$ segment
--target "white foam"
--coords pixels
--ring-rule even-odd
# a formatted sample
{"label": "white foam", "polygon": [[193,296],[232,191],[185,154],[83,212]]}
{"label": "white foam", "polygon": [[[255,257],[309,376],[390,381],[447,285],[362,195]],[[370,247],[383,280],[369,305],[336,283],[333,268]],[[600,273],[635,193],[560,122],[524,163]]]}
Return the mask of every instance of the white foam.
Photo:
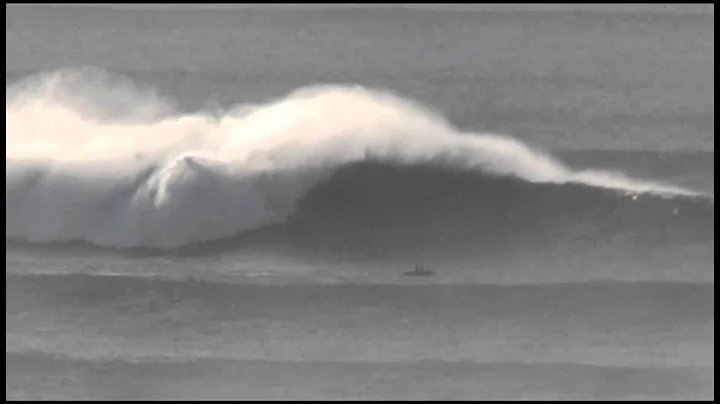
{"label": "white foam", "polygon": [[590,171],[574,172],[555,159],[508,136],[460,132],[437,113],[390,93],[353,86],[329,85],[301,89],[281,99],[262,105],[237,105],[220,117],[201,113],[181,115],[173,113],[172,103],[134,87],[131,83],[92,69],[35,77],[6,90],[6,236],[36,241],[85,240],[96,244],[119,247],[169,247],[222,238],[285,219],[292,212],[296,201],[320,180],[330,175],[341,164],[364,160],[368,154],[390,161],[419,162],[442,157],[447,164],[503,175],[513,175],[532,182],[575,182],[633,192],[692,193],[681,188],[631,179],[621,175]]}

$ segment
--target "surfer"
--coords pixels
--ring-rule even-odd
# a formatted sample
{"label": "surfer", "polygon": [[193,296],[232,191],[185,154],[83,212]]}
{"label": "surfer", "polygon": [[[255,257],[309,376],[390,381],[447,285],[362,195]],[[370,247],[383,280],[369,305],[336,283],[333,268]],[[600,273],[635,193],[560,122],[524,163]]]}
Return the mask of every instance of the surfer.
{"label": "surfer", "polygon": [[404,272],[403,275],[408,276],[433,276],[434,272],[428,269],[423,265],[416,265],[414,269],[415,270]]}

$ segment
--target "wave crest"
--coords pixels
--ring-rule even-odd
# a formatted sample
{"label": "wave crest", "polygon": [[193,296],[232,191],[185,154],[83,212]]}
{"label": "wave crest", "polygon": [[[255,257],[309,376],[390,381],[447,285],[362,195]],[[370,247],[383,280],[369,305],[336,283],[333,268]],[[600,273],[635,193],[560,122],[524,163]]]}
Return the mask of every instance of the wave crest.
{"label": "wave crest", "polygon": [[[219,116],[210,113],[174,114],[171,103],[150,92],[144,92],[109,74],[93,69],[61,72],[31,78],[6,90],[6,238],[40,242],[84,241],[101,246],[169,248],[225,238],[289,219],[312,190],[350,164],[372,161],[404,166],[430,164],[448,170],[512,178],[526,184],[572,184],[624,192],[697,197],[702,195],[679,187],[628,178],[620,174],[571,170],[558,160],[513,138],[501,135],[468,133],[455,128],[437,113],[391,93],[354,86],[328,85],[302,88],[278,100],[264,104],[235,106]],[[379,196],[388,191],[387,184],[375,188],[365,183],[365,192]],[[500,188],[485,189],[485,199]],[[370,177],[371,181],[381,182],[382,177]],[[506,200],[508,210],[517,206]],[[510,194],[491,197],[512,198]],[[482,187],[489,183],[467,184]]]}

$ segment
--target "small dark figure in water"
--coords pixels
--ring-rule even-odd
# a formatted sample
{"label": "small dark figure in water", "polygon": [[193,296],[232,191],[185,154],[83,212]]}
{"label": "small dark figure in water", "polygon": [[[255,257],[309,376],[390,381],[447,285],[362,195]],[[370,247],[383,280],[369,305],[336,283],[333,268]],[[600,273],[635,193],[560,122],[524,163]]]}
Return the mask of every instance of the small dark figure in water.
{"label": "small dark figure in water", "polygon": [[409,271],[404,273],[403,274],[407,276],[430,276],[434,275],[434,272],[430,270],[425,268],[424,265],[416,265],[413,271]]}

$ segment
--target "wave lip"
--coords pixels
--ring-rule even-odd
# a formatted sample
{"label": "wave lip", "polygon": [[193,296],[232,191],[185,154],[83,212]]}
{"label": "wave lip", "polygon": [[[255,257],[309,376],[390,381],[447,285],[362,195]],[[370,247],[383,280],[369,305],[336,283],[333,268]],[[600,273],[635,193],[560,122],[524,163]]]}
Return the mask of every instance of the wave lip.
{"label": "wave lip", "polygon": [[[7,90],[6,101],[6,238],[40,242],[82,241],[108,247],[179,248],[196,243],[219,240],[286,221],[298,215],[298,206],[326,181],[341,176],[346,167],[370,162],[402,167],[432,165],[447,171],[514,179],[538,191],[536,184],[577,184],[589,188],[670,197],[704,198],[703,194],[674,186],[598,171],[573,171],[556,159],[507,136],[467,133],[457,129],[435,112],[390,93],[353,86],[326,85],[300,89],[279,100],[261,105],[238,105],[221,116],[171,113],[170,102],[138,91],[101,72],[89,70],[30,79]],[[370,195],[388,192],[381,176],[374,178],[378,185],[362,184]],[[486,196],[503,190],[495,187],[483,191]],[[484,179],[473,186],[488,185]]]}

